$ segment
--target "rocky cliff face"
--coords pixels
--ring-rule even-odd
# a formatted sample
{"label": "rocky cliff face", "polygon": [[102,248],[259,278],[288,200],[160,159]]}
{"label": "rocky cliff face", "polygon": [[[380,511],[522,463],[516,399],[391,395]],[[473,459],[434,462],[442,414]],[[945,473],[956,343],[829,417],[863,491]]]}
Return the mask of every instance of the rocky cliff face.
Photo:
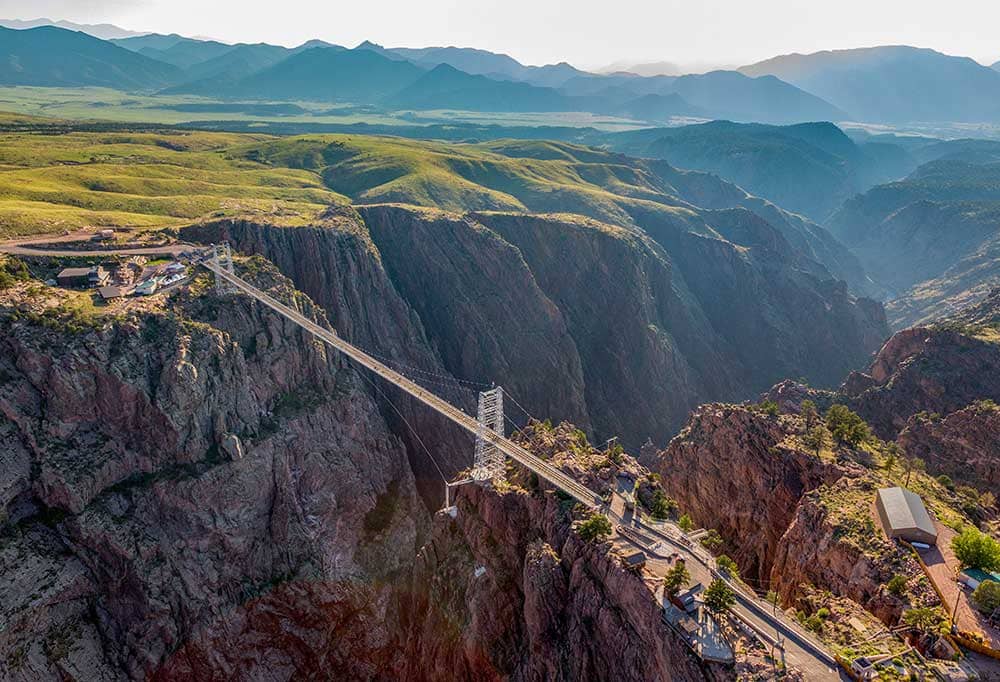
{"label": "rocky cliff face", "polygon": [[[744,406],[710,405],[701,407],[665,451],[651,455],[661,474],[663,485],[700,527],[717,529],[724,541],[722,550],[736,561],[746,582],[760,591],[775,590],[784,606],[815,611],[809,596],[816,588],[855,602],[887,624],[895,624],[906,607],[936,605],[936,597],[909,551],[886,538],[875,518],[874,501],[877,488],[899,484],[874,465],[870,452],[825,444],[819,453],[804,448],[805,420],[796,414],[770,416]],[[897,574],[906,580],[906,589],[899,595],[890,593],[885,585]],[[932,487],[935,494],[947,495],[939,485],[920,479],[920,486]]]}
{"label": "rocky cliff face", "polygon": [[[449,382],[448,377],[502,385],[533,414],[572,421],[602,439],[618,434],[632,447],[650,438],[664,443],[696,404],[710,399],[733,399],[791,374],[830,383],[864,362],[885,336],[881,308],[848,295],[846,288],[809,271],[819,267],[790,248],[778,232],[746,210],[714,217],[727,238],[705,224],[703,234],[692,234],[690,225],[670,222],[659,208],[634,217],[648,229],[618,227],[575,216],[483,213],[464,215],[392,205],[368,205],[341,212],[310,228],[280,228],[231,220],[188,229],[185,237],[209,241],[229,238],[240,251],[266,255],[323,307],[344,337],[415,372],[430,387],[449,389],[469,406],[476,384]],[[424,416],[423,435],[446,432]]]}
{"label": "rocky cliff face", "polygon": [[[797,411],[803,400],[812,399],[822,410],[835,402],[846,404],[865,418],[879,437],[894,440],[916,414],[945,416],[982,400],[1000,400],[1000,290],[978,304],[932,325],[915,327],[897,332],[883,345],[866,371],[850,373],[837,391],[819,390],[788,380],[773,387],[763,397],[777,402],[785,409]],[[985,448],[990,442],[982,439],[981,443]]]}
{"label": "rocky cliff face", "polygon": [[985,399],[1000,400],[1000,344],[954,328],[915,328],[895,334],[881,349],[868,375],[856,374],[848,378],[842,391],[844,399],[869,422],[881,437],[892,438],[904,428],[912,415],[923,412],[945,415],[965,407],[975,401]]}
{"label": "rocky cliff face", "polygon": [[990,491],[1000,496],[1000,409],[993,401],[979,401],[943,417],[923,413],[911,416],[898,438],[898,442],[905,452],[924,461],[930,471],[949,475],[955,482]]}
{"label": "rocky cliff face", "polygon": [[[814,586],[855,602],[887,624],[896,624],[905,607],[934,605],[937,599],[929,585],[921,579],[922,570],[909,551],[888,540],[875,523],[871,512],[876,491],[890,483],[876,476],[863,475],[845,477],[806,493],[797,505],[793,519],[777,545],[769,575],[770,585],[782,598],[785,604],[798,604]],[[891,594],[885,585],[897,574],[908,580],[907,593],[899,596]]]}
{"label": "rocky cliff face", "polygon": [[641,578],[626,571],[606,548],[582,542],[570,529],[567,505],[551,494],[536,497],[517,490],[502,494],[468,485],[459,490],[456,519],[439,514],[430,544],[423,548],[415,564],[412,592],[404,603],[409,644],[401,677],[410,679],[565,680],[594,679],[637,680],[675,680],[724,679],[725,671],[704,667],[661,622],[660,608]]}
{"label": "rocky cliff face", "polygon": [[699,526],[717,529],[727,541],[727,552],[737,561],[743,574],[753,581],[767,581],[781,540],[795,516],[797,504],[804,494],[824,483],[832,483],[844,474],[846,468],[834,461],[824,461],[807,452],[794,438],[805,428],[792,417],[776,418],[736,405],[709,404],[699,408],[665,450],[649,458],[668,492]]}
{"label": "rocky cliff face", "polygon": [[[4,444],[3,523],[0,533],[0,676],[10,680],[247,677],[339,670],[349,677],[365,677],[388,665],[392,612],[379,597],[379,583],[404,568],[416,550],[418,529],[425,521],[402,443],[394,437],[355,374],[292,326],[239,296],[223,300],[180,293],[167,310],[138,311],[83,327],[69,327],[56,307],[42,313],[4,309],[0,358],[0,438]],[[258,262],[257,281],[322,320],[321,313]],[[300,649],[343,631],[366,633],[351,647],[335,646],[310,659]],[[208,639],[218,646],[202,657],[192,654]]]}
{"label": "rocky cliff face", "polygon": [[[660,607],[643,579],[625,570],[609,545],[583,542],[572,528],[572,508],[551,491],[525,492],[536,484],[524,471],[514,475],[519,487],[462,486],[455,515],[428,515],[421,504],[404,443],[393,435],[366,383],[348,366],[287,322],[239,295],[216,296],[203,276],[162,302],[144,301],[119,316],[103,314],[81,322],[55,293],[40,313],[37,299],[4,300],[0,394],[0,442],[4,459],[0,530],[0,677],[13,680],[365,679],[382,680],[520,679],[733,680],[734,668],[706,666],[662,623]],[[238,266],[243,275],[322,322],[324,314],[265,262],[253,259]],[[587,458],[558,463],[613,482],[610,468],[588,469],[608,457],[587,445]],[[567,426],[540,440],[561,451],[580,448],[579,431]]]}

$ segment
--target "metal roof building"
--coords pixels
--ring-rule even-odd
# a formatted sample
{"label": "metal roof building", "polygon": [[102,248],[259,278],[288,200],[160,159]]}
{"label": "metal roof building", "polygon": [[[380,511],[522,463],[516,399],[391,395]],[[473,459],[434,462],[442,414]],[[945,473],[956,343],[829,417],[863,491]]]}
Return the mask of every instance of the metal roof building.
{"label": "metal roof building", "polygon": [[901,487],[878,489],[876,508],[882,525],[889,538],[898,538],[911,542],[920,542],[932,545],[936,543],[937,530],[920,496]]}

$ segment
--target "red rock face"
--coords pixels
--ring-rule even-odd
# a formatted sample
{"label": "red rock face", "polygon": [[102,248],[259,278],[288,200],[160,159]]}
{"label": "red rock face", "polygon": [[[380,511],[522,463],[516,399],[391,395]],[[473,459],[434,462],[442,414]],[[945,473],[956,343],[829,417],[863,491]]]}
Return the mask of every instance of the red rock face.
{"label": "red rock face", "polygon": [[956,482],[992,491],[995,495],[1000,496],[1000,410],[995,403],[980,402],[942,417],[933,417],[926,415],[912,416],[899,436],[898,443],[910,455],[923,459],[931,472],[947,474]]}
{"label": "red rock face", "polygon": [[[841,531],[830,517],[818,494],[805,494],[796,508],[794,519],[781,538],[769,576],[771,587],[780,595],[785,605],[794,605],[807,595],[812,586],[852,600],[890,626],[897,623],[906,603],[887,592],[886,583],[896,574],[911,576],[921,575],[921,570],[909,553],[894,546],[879,535],[872,538],[872,546],[879,542],[879,552],[865,551],[860,547],[839,537]],[[834,496],[843,491],[864,491],[861,497],[865,502],[873,499],[879,483],[845,477],[834,484],[829,495]]]}
{"label": "red rock face", "polygon": [[702,406],[693,414],[688,424],[657,457],[653,467],[660,473],[664,487],[699,526],[717,529],[727,541],[727,552],[738,562],[742,573],[752,580],[767,580],[782,536],[793,520],[798,502],[804,493],[823,483],[831,483],[845,473],[839,465],[820,463],[811,454],[782,444],[791,428],[780,420],[739,406],[713,404]]}
{"label": "red rock face", "polygon": [[406,630],[406,665],[398,673],[401,679],[438,680],[471,679],[500,680],[683,680],[726,679],[728,671],[702,665],[661,622],[660,609],[643,580],[623,569],[619,561],[606,554],[606,548],[585,543],[570,529],[566,509],[554,494],[529,495],[522,492],[499,493],[472,485],[460,488],[457,518],[438,514],[430,541],[416,561],[411,590],[401,604]]}
{"label": "red rock face", "polygon": [[[98,331],[68,334],[24,320],[3,319],[0,337],[0,427],[4,483],[0,488],[0,588],[4,628],[0,633],[0,677],[13,680],[186,678],[205,679],[313,677],[335,669],[356,680],[392,662],[388,633],[394,614],[385,600],[385,581],[408,565],[417,549],[417,528],[428,519],[418,500],[407,456],[354,372],[291,326],[239,296],[223,304],[208,296],[181,302],[171,316],[155,313],[127,317]],[[256,277],[282,297],[292,294],[286,283],[266,269]],[[371,520],[377,501],[387,496],[389,513]],[[358,646],[325,646],[350,634]],[[306,300],[302,309],[322,317]]]}
{"label": "red rock face", "polygon": [[[457,214],[397,205],[363,205],[310,227],[282,228],[228,220],[185,230],[187,239],[211,241],[227,238],[242,252],[265,255],[321,306],[346,338],[385,357],[425,372],[504,385],[533,415],[575,423],[599,441],[616,435],[632,450],[650,438],[663,445],[701,401],[742,399],[787,376],[803,376],[831,386],[850,369],[864,364],[888,333],[881,305],[850,296],[845,286],[829,282],[826,270],[791,247],[776,229],[744,210],[709,212],[717,233],[700,216],[670,217],[660,211],[619,217],[643,225],[645,231],[612,226],[576,216],[493,213]],[[456,463],[465,461],[454,445],[458,437],[441,421],[404,409],[408,420],[418,422],[421,434]],[[472,409],[474,395],[443,379],[458,401]]]}
{"label": "red rock face", "polygon": [[974,401],[984,399],[1000,400],[1000,344],[984,341],[967,334],[949,329],[928,330],[919,328],[898,333],[882,348],[870,371],[871,382],[851,382],[842,389],[844,401],[866,419],[879,436],[892,440],[904,428],[912,415],[923,412],[945,415],[965,407]]}

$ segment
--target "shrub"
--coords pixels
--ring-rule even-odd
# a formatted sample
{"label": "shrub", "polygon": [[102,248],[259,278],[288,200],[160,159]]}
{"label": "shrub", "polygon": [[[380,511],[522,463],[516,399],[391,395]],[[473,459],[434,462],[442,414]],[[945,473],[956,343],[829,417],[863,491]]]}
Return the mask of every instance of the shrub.
{"label": "shrub", "polygon": [[684,514],[678,519],[678,524],[682,531],[687,532],[691,531],[694,527],[694,522],[688,514]]}
{"label": "shrub", "polygon": [[828,428],[836,441],[845,444],[855,447],[871,439],[871,432],[869,427],[859,416],[844,405],[836,404],[829,408],[826,414],[826,423]]}
{"label": "shrub", "polygon": [[823,621],[818,615],[814,614],[814,615],[808,617],[805,622],[805,626],[810,630],[817,633],[821,633],[823,629]]}
{"label": "shrub", "polygon": [[992,509],[996,507],[997,501],[995,495],[989,491],[985,491],[980,495],[979,502],[982,506],[988,509]]}
{"label": "shrub", "polygon": [[613,530],[610,522],[605,515],[597,513],[593,513],[589,518],[579,524],[577,529],[581,538],[588,542],[601,542],[607,539]]}
{"label": "shrub", "polygon": [[29,280],[31,276],[27,266],[19,259],[11,257],[4,257],[0,256],[0,290],[4,290],[13,286],[16,282]]}
{"label": "shrub", "polygon": [[918,630],[924,632],[934,632],[940,629],[942,620],[941,615],[937,609],[933,608],[922,608],[909,609],[903,613],[902,619],[905,624]]}
{"label": "shrub", "polygon": [[937,482],[948,490],[953,491],[955,490],[955,485],[953,481],[948,475],[942,474],[936,478]]}
{"label": "shrub", "polygon": [[739,570],[735,561],[726,555],[720,555],[716,560],[719,568],[732,576],[738,576]]}
{"label": "shrub", "polygon": [[827,607],[822,607],[817,610],[816,614],[820,619],[825,620],[830,617],[831,613]]}
{"label": "shrub", "polygon": [[898,597],[902,596],[906,593],[908,585],[905,577],[897,574],[892,577],[887,583],[887,588],[890,593]]}
{"label": "shrub", "polygon": [[759,404],[759,409],[765,414],[771,417],[775,417],[779,415],[780,409],[776,402],[769,400],[765,400]]}
{"label": "shrub", "polygon": [[952,539],[951,546],[956,556],[964,567],[975,568],[987,571],[993,571],[1000,570],[1000,543],[970,525]]}
{"label": "shrub", "polygon": [[723,543],[723,539],[716,529],[710,529],[704,537],[700,541],[703,546],[710,551],[713,551],[719,548]]}
{"label": "shrub", "polygon": [[983,581],[975,590],[972,595],[972,600],[980,610],[987,614],[992,614],[996,609],[1000,608],[1000,583],[989,581]]}
{"label": "shrub", "polygon": [[726,611],[734,605],[735,601],[735,594],[726,582],[720,579],[714,579],[704,593],[704,602],[707,607],[714,612],[719,613]]}

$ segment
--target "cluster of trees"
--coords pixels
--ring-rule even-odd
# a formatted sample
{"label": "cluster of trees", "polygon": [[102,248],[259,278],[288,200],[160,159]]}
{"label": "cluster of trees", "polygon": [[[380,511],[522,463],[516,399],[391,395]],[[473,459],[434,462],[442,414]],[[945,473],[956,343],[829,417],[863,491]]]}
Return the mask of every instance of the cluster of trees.
{"label": "cluster of trees", "polygon": [[[704,592],[703,598],[706,607],[718,614],[731,608],[735,603],[735,591],[723,580],[715,578]],[[683,588],[687,586],[691,579],[689,572],[683,562],[677,562],[665,575],[663,581],[664,589],[668,595],[674,596]]]}
{"label": "cluster of trees", "polygon": [[872,434],[868,425],[861,417],[843,405],[835,404],[830,407],[825,416],[826,426],[832,436],[837,442],[855,447],[871,440]]}
{"label": "cluster of trees", "polygon": [[815,403],[810,400],[804,400],[799,411],[806,423],[806,432],[803,438],[805,445],[818,455],[834,441],[839,444],[857,447],[872,439],[872,433],[866,422],[858,415],[845,406],[838,404],[832,405],[821,418]]}
{"label": "cluster of trees", "polygon": [[952,539],[951,547],[956,557],[961,563],[963,567],[972,568],[988,571],[1000,571],[1000,543],[988,535],[969,525]]}
{"label": "cluster of trees", "polygon": [[581,538],[588,542],[602,542],[608,538],[612,531],[612,526],[607,517],[602,514],[594,513],[578,525],[577,530]]}

